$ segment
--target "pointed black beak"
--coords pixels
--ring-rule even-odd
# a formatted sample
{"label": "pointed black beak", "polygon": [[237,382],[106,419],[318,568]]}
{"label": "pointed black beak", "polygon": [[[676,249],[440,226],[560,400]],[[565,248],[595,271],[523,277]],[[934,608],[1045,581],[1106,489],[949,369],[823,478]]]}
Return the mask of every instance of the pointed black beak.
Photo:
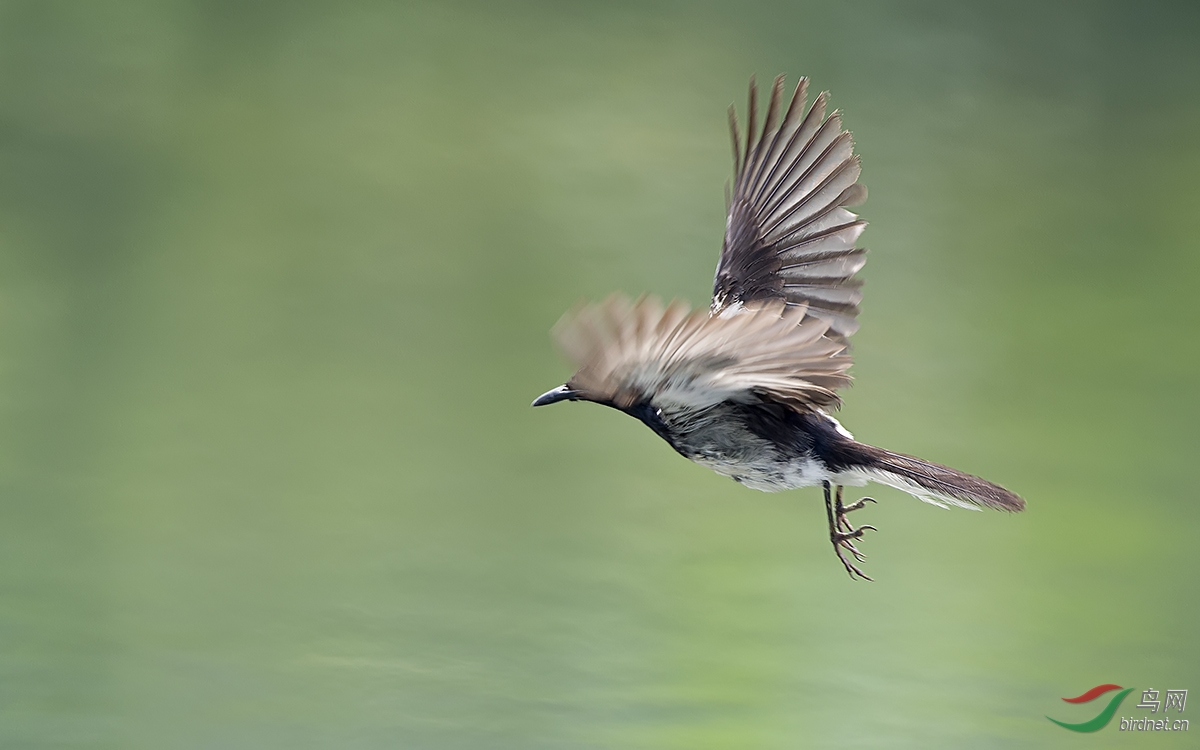
{"label": "pointed black beak", "polygon": [[563,385],[543,394],[532,402],[533,407],[543,406],[566,400],[578,400],[578,392],[569,388],[567,385]]}

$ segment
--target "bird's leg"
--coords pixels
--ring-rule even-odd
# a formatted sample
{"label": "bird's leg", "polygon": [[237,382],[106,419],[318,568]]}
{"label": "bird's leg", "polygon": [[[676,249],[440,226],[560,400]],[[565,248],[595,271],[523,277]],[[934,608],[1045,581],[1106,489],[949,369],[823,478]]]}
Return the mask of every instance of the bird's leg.
{"label": "bird's leg", "polygon": [[843,486],[837,486],[834,508],[837,529],[845,538],[842,543],[851,551],[860,562],[865,560],[865,556],[860,553],[849,540],[860,538],[865,530],[878,530],[874,526],[865,524],[856,529],[851,525],[846,517],[847,513],[863,508],[866,502],[877,503],[873,498],[865,497],[847,507],[842,504]]}
{"label": "bird's leg", "polygon": [[852,540],[860,538],[866,529],[875,530],[873,526],[865,525],[857,529],[851,526],[845,516],[847,512],[860,509],[868,497],[849,506],[843,506],[842,501],[843,486],[837,485],[836,504],[831,496],[831,484],[824,480],[823,485],[830,536],[835,552],[852,579],[856,576],[868,581],[873,580],[845,557],[843,550],[849,551],[859,563],[866,559],[854,545]]}
{"label": "bird's leg", "polygon": [[865,561],[866,556],[857,549],[851,540],[861,538],[863,534],[863,529],[875,527],[865,526],[861,529],[855,529],[845,517],[845,511],[842,501],[843,487],[839,484],[836,488],[836,494],[834,504],[835,530],[838,538],[835,542],[835,546],[839,545],[852,553],[859,562]]}

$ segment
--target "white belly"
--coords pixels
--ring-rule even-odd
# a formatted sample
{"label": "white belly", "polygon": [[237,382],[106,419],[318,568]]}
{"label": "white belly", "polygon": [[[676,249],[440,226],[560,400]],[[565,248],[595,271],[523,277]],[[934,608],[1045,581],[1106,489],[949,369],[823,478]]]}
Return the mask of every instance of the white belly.
{"label": "white belly", "polygon": [[756,464],[728,461],[719,458],[706,456],[692,459],[697,463],[732,479],[749,488],[766,492],[775,492],[821,485],[825,480],[835,485],[862,486],[869,480],[860,472],[833,473],[820,461],[814,458],[806,458],[786,463],[766,461]]}

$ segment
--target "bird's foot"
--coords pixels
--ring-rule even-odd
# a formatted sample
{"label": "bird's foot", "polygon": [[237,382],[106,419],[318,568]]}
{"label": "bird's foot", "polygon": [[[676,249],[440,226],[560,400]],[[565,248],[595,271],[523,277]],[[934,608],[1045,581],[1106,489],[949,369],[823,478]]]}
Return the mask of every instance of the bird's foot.
{"label": "bird's foot", "polygon": [[852,526],[846,517],[847,513],[863,508],[866,502],[876,503],[874,499],[866,497],[845,507],[842,502],[843,486],[837,486],[835,501],[831,503],[829,483],[824,485],[831,542],[839,559],[852,579],[856,577],[869,581],[873,580],[845,556],[845,552],[849,552],[857,562],[865,562],[866,556],[854,545],[854,540],[860,539],[866,530],[878,530],[873,526],[865,524],[856,528]]}
{"label": "bird's foot", "polygon": [[866,556],[854,545],[853,540],[860,539],[866,529],[876,530],[873,526],[868,525],[846,532],[834,532],[831,537],[835,552],[851,578],[858,577],[868,581],[874,580],[846,557],[845,552],[849,552],[857,562],[865,562]]}
{"label": "bird's foot", "polygon": [[847,513],[858,510],[863,508],[865,503],[869,502],[873,504],[877,504],[876,500],[870,497],[864,497],[854,503],[845,506],[841,505],[841,489],[840,485],[837,495],[837,504],[835,508],[839,516],[843,516]]}
{"label": "bird's foot", "polygon": [[864,497],[854,503],[843,506],[842,501],[843,487],[838,485],[834,507],[835,523],[837,531],[842,532],[853,538],[858,538],[862,536],[861,529],[877,530],[873,525],[864,525],[857,529],[850,524],[845,515],[850,512],[862,509],[867,501],[875,505],[877,501],[870,497]]}

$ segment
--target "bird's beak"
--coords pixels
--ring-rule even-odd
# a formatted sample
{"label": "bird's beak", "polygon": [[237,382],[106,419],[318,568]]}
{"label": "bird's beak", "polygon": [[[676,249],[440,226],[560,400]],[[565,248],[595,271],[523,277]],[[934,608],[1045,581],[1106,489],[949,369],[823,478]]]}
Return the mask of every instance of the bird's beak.
{"label": "bird's beak", "polygon": [[577,400],[579,396],[578,392],[569,388],[567,385],[562,385],[541,395],[531,403],[533,407],[543,406],[566,400]]}

